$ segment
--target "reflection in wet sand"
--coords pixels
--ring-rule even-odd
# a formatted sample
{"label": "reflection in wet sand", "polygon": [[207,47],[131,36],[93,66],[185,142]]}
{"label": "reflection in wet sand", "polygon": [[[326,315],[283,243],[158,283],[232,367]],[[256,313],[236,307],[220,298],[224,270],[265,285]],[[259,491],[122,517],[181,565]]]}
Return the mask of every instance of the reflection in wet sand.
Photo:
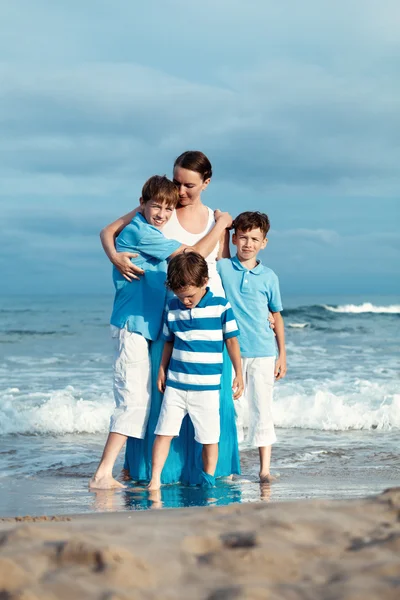
{"label": "reflection in wet sand", "polygon": [[268,502],[270,501],[271,497],[271,484],[265,483],[261,483],[260,486],[260,497],[261,501]]}

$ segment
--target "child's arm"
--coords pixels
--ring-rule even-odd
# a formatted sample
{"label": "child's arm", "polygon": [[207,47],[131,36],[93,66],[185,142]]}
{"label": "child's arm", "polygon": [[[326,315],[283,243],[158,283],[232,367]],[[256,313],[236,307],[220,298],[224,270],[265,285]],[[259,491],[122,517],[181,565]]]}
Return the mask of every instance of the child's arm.
{"label": "child's arm", "polygon": [[[105,227],[100,234],[101,241],[105,252],[110,260],[127,280],[139,279],[139,276],[144,274],[143,270],[132,263],[130,259],[138,255],[127,252],[117,252],[115,245],[115,237],[128,225],[139,210],[139,207]],[[222,235],[232,224],[232,218],[227,212],[223,213],[220,212],[217,218],[214,226],[209,233],[200,240],[192,247],[182,244],[168,257],[171,258],[187,249],[195,251],[202,255],[204,258],[208,256],[216,246]]]}
{"label": "child's arm", "polygon": [[239,343],[237,337],[232,337],[225,340],[227,348],[228,353],[232,362],[235,373],[235,377],[232,386],[234,393],[233,397],[235,401],[237,399],[242,395],[244,388],[241,360]]}
{"label": "child's arm", "polygon": [[173,342],[165,341],[164,347],[160,366],[158,375],[157,384],[158,389],[162,395],[165,391],[166,382],[166,378],[168,367],[171,357],[173,349]]}
{"label": "child's arm", "polygon": [[286,374],[287,370],[286,359],[285,338],[284,327],[284,323],[283,318],[280,312],[271,312],[275,320],[275,325],[274,329],[278,348],[278,357],[276,361],[275,368],[275,376],[276,380],[282,379]]}
{"label": "child's arm", "polygon": [[139,278],[145,272],[140,268],[133,264],[130,259],[138,256],[137,254],[128,252],[117,252],[115,245],[115,239],[118,235],[132,220],[139,211],[140,207],[134,208],[134,210],[119,218],[102,229],[100,233],[100,237],[103,248],[108,258],[128,281]]}

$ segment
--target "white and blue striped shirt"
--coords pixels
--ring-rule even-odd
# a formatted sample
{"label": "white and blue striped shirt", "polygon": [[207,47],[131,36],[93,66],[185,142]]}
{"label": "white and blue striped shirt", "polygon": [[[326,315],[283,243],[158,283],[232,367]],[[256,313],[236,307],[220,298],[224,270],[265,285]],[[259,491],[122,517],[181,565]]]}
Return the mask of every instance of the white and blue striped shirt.
{"label": "white and blue striped shirt", "polygon": [[224,340],[240,335],[238,329],[231,306],[225,298],[213,296],[212,292],[207,287],[207,291],[196,307],[190,309],[185,307],[177,298],[173,298],[170,302],[163,329],[163,336],[166,341],[174,342],[173,349],[167,376],[167,386],[185,390],[219,390],[223,364],[223,358]]}

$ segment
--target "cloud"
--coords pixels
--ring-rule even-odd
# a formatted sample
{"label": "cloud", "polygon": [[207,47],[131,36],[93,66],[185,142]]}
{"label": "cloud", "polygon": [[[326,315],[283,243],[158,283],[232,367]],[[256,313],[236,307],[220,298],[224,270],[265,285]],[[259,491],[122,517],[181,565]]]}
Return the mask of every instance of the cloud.
{"label": "cloud", "polygon": [[[204,147],[216,163],[219,177],[267,190],[335,193],[393,195],[399,186],[400,122],[397,109],[400,86],[396,79],[399,63],[399,42],[392,33],[399,18],[397,3],[388,1],[383,12],[375,2],[336,3],[329,11],[317,2],[305,2],[296,7],[293,3],[251,2],[244,11],[240,2],[212,2],[188,8],[182,2],[162,3],[153,1],[139,10],[129,2],[105,3],[92,14],[93,3],[70,3],[68,7],[39,1],[34,19],[39,30],[46,27],[53,50],[46,55],[47,36],[24,61],[19,55],[0,68],[0,115],[2,168],[7,193],[13,194],[14,174],[27,178],[35,189],[35,174],[47,174],[53,190],[55,174],[74,179],[82,191],[93,189],[93,179],[101,175],[110,194],[118,187],[118,180],[128,181],[133,174],[144,178],[155,164],[166,165],[185,147]],[[30,51],[29,41],[34,25],[22,18],[21,33],[27,36],[25,52]],[[15,26],[16,10],[7,2],[2,17]],[[0,43],[11,53],[18,40],[8,37]],[[48,59],[38,62],[35,58],[37,52]],[[203,44],[202,31],[207,32],[207,44]],[[110,50],[105,61],[104,45]],[[60,35],[60,23],[67,24]],[[176,68],[176,52],[181,68]]]}
{"label": "cloud", "polygon": [[2,165],[6,186],[12,194],[14,172],[29,178],[35,192],[35,175],[73,177],[82,191],[93,186],[92,178],[99,176],[108,180],[107,188],[112,192],[118,180],[149,173],[150,164],[165,163],[193,140],[194,145],[207,148],[211,156],[215,156],[219,177],[267,189],[273,186],[298,190],[305,187],[318,191],[391,195],[400,182],[397,166],[400,158],[400,125],[395,100],[376,84],[361,83],[350,77],[344,81],[320,68],[288,62],[268,63],[253,73],[232,73],[223,86],[209,86],[192,83],[135,65],[87,65],[71,70],[52,72],[32,72],[28,81],[24,72],[14,73],[12,83],[3,68],[0,78],[3,91],[0,101],[0,111],[3,116],[0,151],[4,159]]}
{"label": "cloud", "polygon": [[397,75],[400,65],[400,11],[397,1],[343,0],[328,5],[315,0],[301,2],[253,0],[245,6],[238,0],[205,1],[191,6],[181,0],[150,0],[142,6],[125,0],[58,3],[36,0],[34,12],[28,0],[1,2],[0,15],[4,33],[0,41],[0,168],[3,233],[9,255],[35,269],[35,260],[42,262],[36,276],[41,279],[56,252],[66,269],[79,269],[84,251],[99,265],[97,231],[108,221],[135,206],[143,181],[153,173],[170,173],[174,157],[187,148],[200,148],[211,156],[216,179],[206,197],[209,203],[236,213],[249,206],[270,212],[277,239],[267,248],[274,261],[275,249],[306,272],[308,261],[321,275],[327,265],[341,279],[335,259],[340,256],[346,271],[375,272],[381,259],[385,273],[395,273],[394,244],[388,237],[378,240],[372,252],[362,234],[367,230],[386,237],[393,231],[400,180],[400,120],[398,112],[400,85]]}
{"label": "cloud", "polygon": [[271,231],[267,248],[263,254],[263,260],[278,270],[289,289],[293,290],[297,282],[301,282],[302,287],[316,290],[321,286],[329,285],[332,289],[337,288],[335,293],[341,293],[350,289],[354,292],[354,285],[359,286],[361,277],[366,288],[375,289],[386,279],[385,286],[393,292],[399,289],[398,283],[400,276],[398,257],[400,253],[400,240],[396,234],[376,232],[345,235],[333,230],[314,230],[298,229],[295,230]]}

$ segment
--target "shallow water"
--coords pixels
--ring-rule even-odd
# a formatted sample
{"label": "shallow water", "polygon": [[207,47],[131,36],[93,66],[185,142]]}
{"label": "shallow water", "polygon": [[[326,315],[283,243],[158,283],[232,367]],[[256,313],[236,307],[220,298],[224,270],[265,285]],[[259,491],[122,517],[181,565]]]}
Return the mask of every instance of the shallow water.
{"label": "shallow water", "polygon": [[[275,447],[273,457],[274,473],[280,476],[274,484],[261,486],[257,481],[257,451],[242,448],[242,476],[233,481],[219,480],[215,488],[208,490],[178,485],[164,486],[160,493],[149,494],[143,486],[128,481],[126,490],[90,492],[87,488],[87,483],[95,468],[103,447],[104,435],[26,436],[4,435],[1,452],[2,476],[0,480],[0,516],[83,513],[97,511],[143,510],[149,508],[166,508],[228,504],[232,502],[277,501],[310,498],[340,498],[361,497],[378,493],[389,487],[400,485],[400,457],[398,451],[398,431],[386,432],[371,431],[319,432],[308,430],[278,429],[279,442]],[[122,470],[122,456],[117,464],[116,471]],[[69,457],[68,461],[59,458],[63,456]]]}
{"label": "shallow water", "polygon": [[255,501],[261,499],[271,501],[312,497],[326,498],[363,496],[400,483],[399,445],[400,433],[400,387],[398,369],[399,360],[400,306],[392,299],[376,299],[324,301],[292,299],[285,313],[289,366],[288,377],[276,386],[274,408],[278,437],[273,456],[273,471],[281,473],[278,483],[261,488],[257,483],[257,453],[243,447],[242,455],[243,481],[219,482],[211,496],[197,489],[171,485],[162,489],[161,498],[149,496],[143,488],[131,486],[121,492],[91,494],[87,489],[87,480],[92,475],[101,453],[113,404],[111,372],[111,346],[107,327],[112,297],[39,298],[1,298],[0,310],[0,515],[74,513],[102,510],[121,510]]}

